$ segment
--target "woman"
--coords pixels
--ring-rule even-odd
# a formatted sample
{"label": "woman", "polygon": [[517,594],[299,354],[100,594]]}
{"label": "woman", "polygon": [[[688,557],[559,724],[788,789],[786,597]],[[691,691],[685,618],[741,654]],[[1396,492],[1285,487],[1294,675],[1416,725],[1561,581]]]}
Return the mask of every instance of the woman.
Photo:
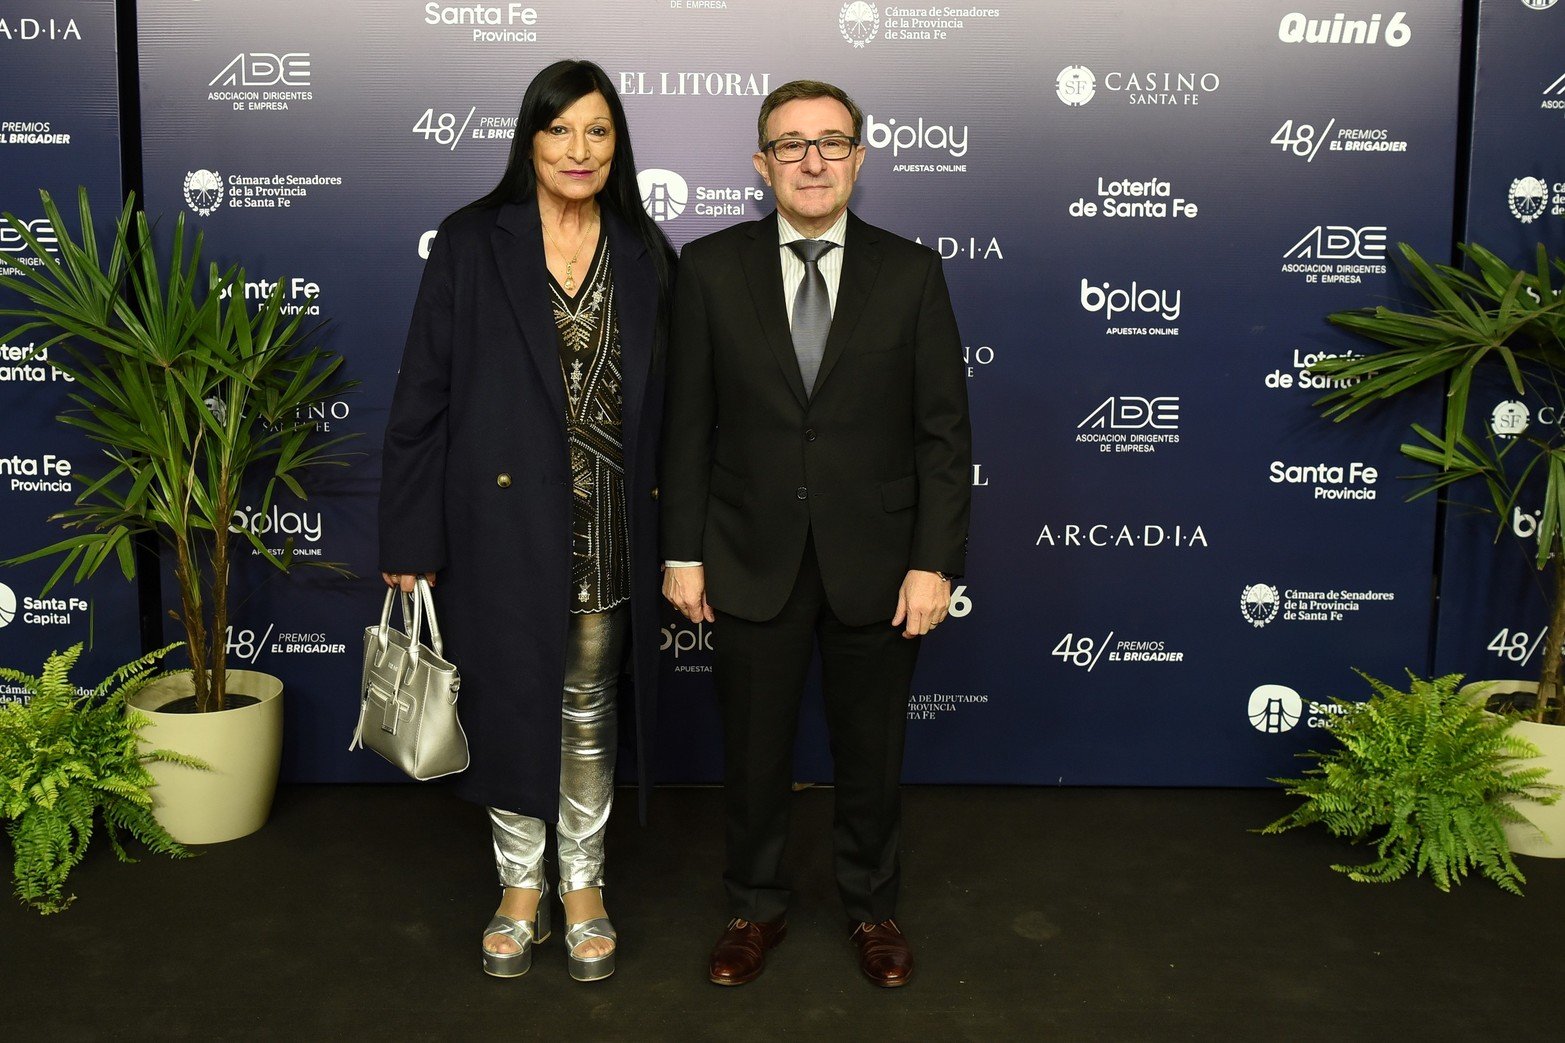
{"label": "woman", "polygon": [[617,683],[628,650],[634,694],[634,735],[644,815],[657,658],[658,608],[654,471],[662,399],[664,326],[673,250],[640,205],[632,149],[620,101],[606,73],[588,61],[561,61],[539,72],[524,94],[508,165],[498,188],[442,222],[421,282],[386,432],[380,515],[381,562],[386,583],[408,591],[420,573],[438,582],[447,653],[462,673],[461,710],[472,762],[455,783],[462,796],[488,806],[503,897],[482,938],[484,971],[507,978],[529,970],[532,946],[550,934],[543,857],[547,822],[555,822],[571,975],[593,981],[613,973],[616,936],[602,903],[603,840],[613,794]]}

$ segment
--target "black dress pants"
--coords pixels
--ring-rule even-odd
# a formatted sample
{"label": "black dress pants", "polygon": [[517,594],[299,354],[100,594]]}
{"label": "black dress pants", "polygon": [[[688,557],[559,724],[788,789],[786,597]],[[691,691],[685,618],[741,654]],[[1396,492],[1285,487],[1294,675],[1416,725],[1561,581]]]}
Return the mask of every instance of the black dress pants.
{"label": "black dress pants", "polygon": [[793,750],[802,691],[813,648],[819,642],[826,717],[834,766],[835,800],[833,839],[835,876],[846,911],[851,920],[878,923],[894,916],[899,880],[900,782],[909,691],[920,639],[906,639],[889,621],[896,604],[887,605],[888,618],[866,626],[848,626],[837,620],[827,601],[814,548],[808,541],[791,597],[776,617],[760,623],[718,612],[715,633],[715,679],[724,731],[727,864],[724,880],[732,916],[765,923],[784,916],[791,893],[783,871],[792,780]]}

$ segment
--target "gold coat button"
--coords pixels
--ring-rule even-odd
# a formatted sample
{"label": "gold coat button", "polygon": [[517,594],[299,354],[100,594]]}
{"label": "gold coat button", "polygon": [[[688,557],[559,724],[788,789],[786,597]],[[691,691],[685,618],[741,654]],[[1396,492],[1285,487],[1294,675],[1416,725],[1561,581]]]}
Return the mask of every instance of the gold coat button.
{"label": "gold coat button", "polygon": [[512,483],[511,475],[503,472],[497,475],[496,482],[497,486],[501,488],[509,488]]}
{"label": "gold coat button", "polygon": [[651,498],[655,501],[659,499],[659,491],[657,487],[652,487],[650,494]]}

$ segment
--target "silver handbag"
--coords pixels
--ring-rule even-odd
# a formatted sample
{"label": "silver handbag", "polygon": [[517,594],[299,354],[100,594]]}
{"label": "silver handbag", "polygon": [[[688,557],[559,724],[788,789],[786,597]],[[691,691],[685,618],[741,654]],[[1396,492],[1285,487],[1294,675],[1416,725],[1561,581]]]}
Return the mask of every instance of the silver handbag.
{"label": "silver handbag", "polygon": [[[456,710],[460,679],[457,669],[445,659],[430,588],[424,577],[418,577],[414,594],[402,597],[403,630],[390,627],[390,617],[396,590],[388,589],[378,625],[365,627],[360,715],[349,750],[362,746],[379,754],[414,779],[424,781],[460,772],[469,765],[468,743]],[[419,639],[426,619],[432,649]],[[409,601],[413,603],[409,622]]]}

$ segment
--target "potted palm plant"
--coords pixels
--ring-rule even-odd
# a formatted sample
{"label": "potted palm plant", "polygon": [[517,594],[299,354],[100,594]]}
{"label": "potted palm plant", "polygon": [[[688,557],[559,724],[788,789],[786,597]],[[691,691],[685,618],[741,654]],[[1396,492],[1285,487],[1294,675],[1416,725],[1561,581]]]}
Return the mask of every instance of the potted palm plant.
{"label": "potted palm plant", "polygon": [[[202,236],[188,242],[182,214],[176,222],[166,263],[155,252],[149,219],[127,198],[108,242],[100,244],[84,190],[74,236],[47,192],[40,195],[57,243],[48,249],[12,214],[3,216],[36,260],[16,277],[0,277],[0,286],[21,297],[23,305],[0,313],[22,322],[6,339],[35,335],[35,353],[73,380],[72,408],[59,417],[101,447],[100,469],[83,468],[75,504],[56,516],[71,536],[12,561],[59,557],[45,591],[68,575],[79,581],[114,559],[128,579],[136,576],[135,540],[155,539],[165,551],[177,590],[179,607],[170,613],[183,628],[190,670],[139,692],[134,704],[150,716],[148,741],[191,753],[215,768],[196,773],[176,764],[155,764],[158,819],[183,843],[211,843],[247,834],[264,823],[275,787],[282,741],[281,683],[275,677],[227,669],[231,574],[236,544],[247,539],[256,555],[283,572],[300,563],[340,569],[334,562],[295,561],[291,543],[270,551],[250,526],[234,525],[236,511],[258,490],[263,514],[280,487],[304,499],[300,476],[314,468],[347,462],[335,450],[344,438],[321,438],[309,417],[310,407],[342,393],[349,386],[338,377],[341,356],[305,343],[301,310],[285,315],[281,285],[254,306],[246,299],[243,269],[202,265]],[[182,699],[194,713],[164,712]]]}
{"label": "potted palm plant", "polygon": [[[1403,311],[1382,306],[1335,313],[1330,322],[1387,346],[1373,354],[1322,359],[1311,369],[1334,380],[1334,389],[1318,402],[1326,416],[1339,421],[1418,387],[1444,385],[1444,427],[1438,432],[1414,423],[1414,439],[1401,447],[1403,454],[1428,467],[1414,496],[1480,491],[1478,507],[1495,513],[1503,524],[1524,496],[1543,505],[1532,564],[1544,577],[1549,607],[1540,676],[1535,680],[1472,685],[1474,697],[1521,688],[1527,692],[1516,734],[1539,749],[1554,778],[1565,778],[1565,697],[1562,693],[1562,643],[1565,639],[1565,443],[1560,431],[1529,428],[1520,432],[1472,431],[1468,427],[1470,395],[1492,373],[1524,401],[1558,401],[1565,392],[1565,260],[1551,258],[1540,243],[1532,270],[1515,268],[1475,243],[1460,247],[1473,269],[1430,263],[1405,243],[1399,245],[1412,283],[1424,300],[1420,309]],[[1513,851],[1565,858],[1565,803],[1534,815],[1535,827],[1517,823],[1507,830]]]}

